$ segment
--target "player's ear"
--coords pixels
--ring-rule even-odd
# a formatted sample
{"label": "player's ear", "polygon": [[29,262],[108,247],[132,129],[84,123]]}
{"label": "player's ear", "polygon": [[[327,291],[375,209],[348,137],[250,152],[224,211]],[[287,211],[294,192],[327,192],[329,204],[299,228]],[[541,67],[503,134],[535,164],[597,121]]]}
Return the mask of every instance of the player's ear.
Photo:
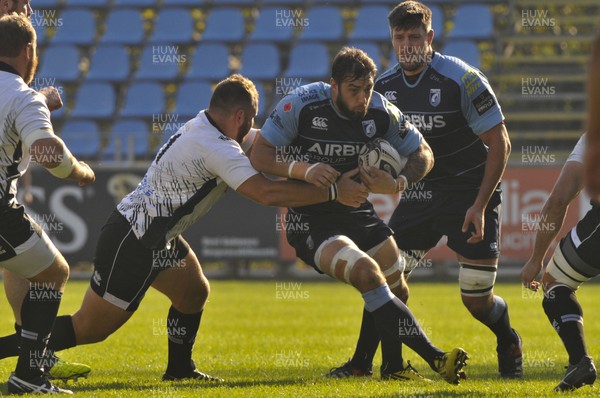
{"label": "player's ear", "polygon": [[243,108],[239,108],[234,114],[234,117],[235,121],[238,125],[242,125],[244,123],[245,119],[245,111]]}
{"label": "player's ear", "polygon": [[429,45],[431,45],[434,38],[435,31],[432,29],[431,28],[427,34],[427,41]]}

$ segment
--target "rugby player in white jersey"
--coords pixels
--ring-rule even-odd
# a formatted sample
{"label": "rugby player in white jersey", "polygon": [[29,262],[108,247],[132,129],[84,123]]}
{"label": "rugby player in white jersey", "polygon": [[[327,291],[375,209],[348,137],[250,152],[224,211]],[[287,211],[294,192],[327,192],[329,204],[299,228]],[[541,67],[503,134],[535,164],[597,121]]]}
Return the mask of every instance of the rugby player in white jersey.
{"label": "rugby player in white jersey", "polygon": [[[583,312],[576,296],[576,291],[582,283],[600,274],[600,203],[592,198],[592,207],[578,224],[565,235],[555,249],[552,258],[545,269],[540,282],[544,292],[542,304],[549,321],[560,337],[569,355],[569,364],[564,377],[554,391],[569,391],[587,385],[592,385],[596,378],[596,369],[585,343],[583,324]],[[527,288],[537,291],[541,285],[535,278],[544,268],[544,260],[550,246],[562,228],[569,204],[578,196],[583,187],[584,161],[586,133],[580,139],[563,167],[560,175],[540,214],[540,223],[535,227],[536,233],[534,248],[530,258],[521,270],[521,280]]]}
{"label": "rugby player in white jersey", "polygon": [[[0,346],[4,347],[6,351],[0,350],[0,358],[18,355],[17,343],[21,328],[21,305],[25,296],[29,290],[29,281],[5,269],[3,274],[5,294],[14,313],[16,334],[0,338]],[[49,363],[45,370],[49,375],[51,379],[69,380],[87,376],[91,370],[90,366],[65,361],[48,352],[50,359]],[[26,16],[30,18],[33,12],[29,0],[0,0],[0,16],[14,13]],[[56,87],[50,86],[37,90],[43,97],[48,107],[51,112],[61,108],[63,104],[59,91]],[[32,200],[30,189],[32,180],[29,168],[23,175],[20,180],[22,191],[22,199],[25,204],[29,204]]]}
{"label": "rugby player in white jersey", "polygon": [[258,94],[253,83],[240,75],[233,75],[216,85],[208,108],[186,123],[159,151],[138,187],[121,201],[102,229],[97,245],[92,279],[80,308],[74,315],[57,317],[48,347],[55,351],[79,345],[102,341],[123,325],[133,315],[150,285],[172,300],[165,324],[178,326],[168,328],[168,364],[162,380],[194,379],[216,381],[222,380],[198,371],[192,358],[192,350],[209,291],[209,284],[194,253],[180,234],[202,217],[229,188],[263,205],[276,206],[294,206],[336,201],[355,208],[366,200],[368,192],[365,186],[352,180],[359,173],[356,169],[341,176],[335,190],[299,182],[271,181],[254,169],[239,145],[251,128],[258,108]]}
{"label": "rugby player in white jersey", "polygon": [[26,86],[32,79],[37,65],[36,34],[29,20],[24,16],[15,14],[0,17],[0,37],[7,38],[0,41],[0,88],[3,100],[0,106],[0,118],[3,122],[0,131],[0,266],[32,282],[22,303],[20,312],[22,325],[19,342],[20,354],[16,369],[9,379],[8,391],[12,393],[40,392],[44,393],[71,392],[53,386],[44,372],[47,343],[69,272],[67,263],[38,224],[28,216],[16,199],[17,180],[24,174],[31,159],[46,168],[56,177],[78,181],[81,186],[91,184],[95,179],[94,173],[86,164],[75,159],[64,144],[53,132],[48,108],[43,96]]}

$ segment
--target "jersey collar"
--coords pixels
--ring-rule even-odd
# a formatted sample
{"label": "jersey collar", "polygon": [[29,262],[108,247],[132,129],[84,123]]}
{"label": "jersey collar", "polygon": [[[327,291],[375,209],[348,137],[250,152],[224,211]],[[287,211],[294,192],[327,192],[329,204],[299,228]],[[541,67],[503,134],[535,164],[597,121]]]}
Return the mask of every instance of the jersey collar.
{"label": "jersey collar", "polygon": [[224,133],[219,127],[214,120],[210,116],[207,112],[207,110],[204,110],[203,113],[210,124],[222,134],[225,135]]}
{"label": "jersey collar", "polygon": [[20,76],[17,70],[15,69],[10,65],[6,63],[0,61],[0,71],[11,73],[16,75],[20,77]]}
{"label": "jersey collar", "polygon": [[438,54],[434,51],[433,50],[431,60],[423,70],[422,70],[417,79],[414,83],[410,83],[407,79],[402,68],[401,68],[400,64],[398,64],[400,67],[400,71],[402,75],[403,80],[407,87],[412,88],[416,87],[420,82],[427,72],[431,67],[431,64],[437,55]]}

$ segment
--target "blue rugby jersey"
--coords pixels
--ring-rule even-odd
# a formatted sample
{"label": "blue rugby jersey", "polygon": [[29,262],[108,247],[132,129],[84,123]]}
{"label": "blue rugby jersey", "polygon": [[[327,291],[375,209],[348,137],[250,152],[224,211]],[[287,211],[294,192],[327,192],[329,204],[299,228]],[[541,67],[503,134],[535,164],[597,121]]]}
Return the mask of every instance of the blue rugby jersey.
{"label": "blue rugby jersey", "polygon": [[436,163],[431,171],[423,180],[425,189],[440,190],[452,190],[479,189],[483,177],[487,154],[487,148],[479,136],[503,121],[504,117],[495,95],[486,78],[480,71],[457,58],[434,53],[430,63],[414,82],[408,81],[399,64],[386,71],[376,80],[375,89],[398,107],[421,132],[432,149]]}
{"label": "blue rugby jersey", "polygon": [[[259,133],[272,145],[276,147],[276,152],[282,161],[298,160],[310,163],[322,162],[330,165],[342,173],[352,170],[358,166],[358,153],[363,144],[375,138],[383,138],[390,142],[402,156],[407,156],[417,150],[422,138],[421,134],[396,107],[377,92],[373,92],[366,116],[360,120],[351,120],[340,114],[332,104],[330,85],[322,82],[317,82],[300,87],[282,99],[270,115]],[[304,214],[319,214],[347,212],[353,209],[336,202],[329,202],[305,207],[294,210]]]}

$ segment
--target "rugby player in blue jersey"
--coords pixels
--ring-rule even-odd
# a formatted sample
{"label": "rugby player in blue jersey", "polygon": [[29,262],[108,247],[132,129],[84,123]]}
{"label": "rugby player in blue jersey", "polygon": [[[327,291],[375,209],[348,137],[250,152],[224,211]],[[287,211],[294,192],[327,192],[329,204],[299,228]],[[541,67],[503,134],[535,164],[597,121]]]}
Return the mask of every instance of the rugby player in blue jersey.
{"label": "rugby player in blue jersey", "polygon": [[[492,293],[498,265],[500,226],[501,180],[511,147],[500,106],[486,78],[480,71],[457,58],[446,56],[434,51],[432,47],[434,32],[431,27],[431,10],[420,2],[406,1],[396,6],[388,15],[392,43],[399,62],[376,80],[375,88],[401,109],[413,125],[420,130],[433,151],[435,164],[430,173],[418,184],[410,184],[389,222],[402,256],[406,261],[405,276],[417,267],[428,251],[436,245],[444,235],[448,237],[448,245],[456,254],[460,266],[459,281],[462,301],[471,314],[490,329],[496,336],[499,373],[502,377],[517,378],[522,376],[522,346],[520,337],[511,327],[505,301]],[[332,370],[328,376],[339,377],[370,375],[374,355],[378,345],[378,334],[372,318],[368,312],[364,312],[360,335],[354,355],[346,364]],[[410,293],[404,282],[398,289],[400,298],[406,303]],[[404,372],[405,379],[418,378],[414,372]]]}
{"label": "rugby player in blue jersey", "polygon": [[[331,83],[318,82],[300,87],[282,99],[271,114],[254,142],[250,158],[256,169],[275,175],[309,182],[319,186],[328,186],[335,196],[337,176],[357,168],[359,150],[363,144],[375,138],[385,138],[403,155],[410,157],[402,175],[396,180],[389,174],[373,168],[359,170],[361,181],[371,192],[396,193],[404,189],[406,181],[418,181],[433,167],[431,150],[418,131],[395,106],[373,90],[376,68],[374,63],[362,50],[344,47],[333,60]],[[398,372],[403,372],[402,363],[396,355],[396,348],[403,343],[415,351],[449,383],[458,384],[467,356],[463,349],[456,348],[446,354],[431,343],[408,308],[391,292],[390,286],[402,284],[404,264],[392,236],[392,232],[375,213],[372,204],[367,201],[356,209],[333,202],[288,209],[296,222],[308,225],[308,229],[290,228],[287,234],[288,242],[295,248],[297,256],[320,272],[352,285],[363,295],[365,310],[372,318],[378,334],[381,338],[385,369],[381,378],[396,378]],[[278,153],[293,153],[298,155],[298,160],[280,159]],[[399,333],[399,325],[406,325],[405,333]]]}

